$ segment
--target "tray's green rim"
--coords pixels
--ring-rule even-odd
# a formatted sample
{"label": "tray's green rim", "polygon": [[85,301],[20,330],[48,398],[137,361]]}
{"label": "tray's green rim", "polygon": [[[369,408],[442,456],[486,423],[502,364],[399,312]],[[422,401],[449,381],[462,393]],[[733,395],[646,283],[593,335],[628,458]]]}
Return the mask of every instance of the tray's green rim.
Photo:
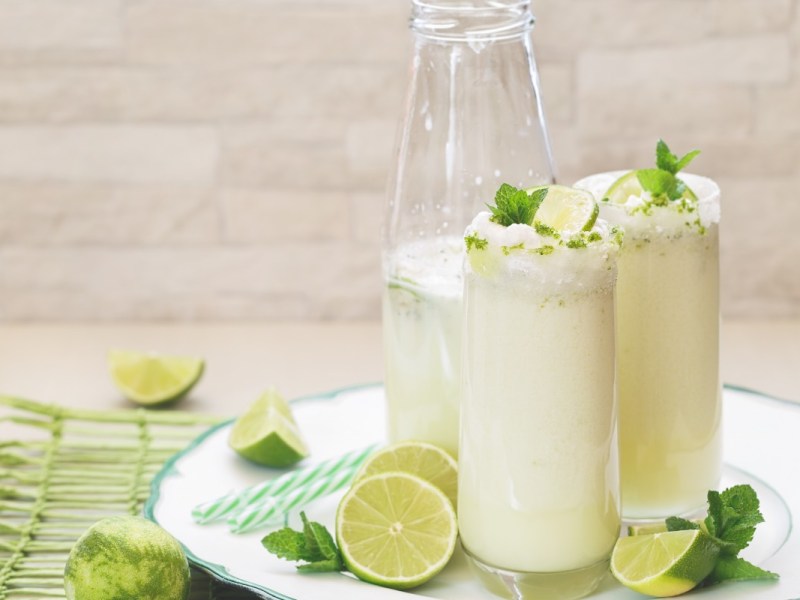
{"label": "tray's green rim", "polygon": [[[158,524],[154,511],[155,507],[159,500],[162,481],[174,473],[176,463],[184,456],[192,451],[218,430],[229,425],[235,420],[230,419],[211,427],[197,437],[185,448],[169,458],[151,481],[151,492],[143,508],[143,513],[146,518]],[[206,561],[198,557],[185,546],[181,544],[191,564],[225,584],[258,594],[269,600],[296,600],[266,587],[239,579],[229,574],[223,565]],[[298,397],[290,402],[322,401],[331,400],[341,394],[371,388],[382,388],[383,384],[379,382],[368,383],[342,387],[326,392]]]}
{"label": "tray's green rim", "polygon": [[[297,600],[260,585],[240,579],[229,574],[224,566],[206,561],[198,557],[182,544],[189,560],[192,565],[207,573],[222,583],[257,594],[269,600]],[[235,419],[231,419],[213,426],[193,440],[187,447],[169,458],[151,482],[151,493],[143,508],[144,516],[157,524],[158,522],[154,515],[154,509],[160,497],[160,489],[162,480],[174,473],[174,464],[199,445],[207,438],[221,428],[230,424]],[[382,383],[375,382],[342,387],[324,393],[302,396],[291,401],[296,402],[328,400],[332,399],[340,394],[375,387],[383,387]],[[786,405],[796,409],[800,409],[800,403],[763,393],[753,389],[742,386],[724,383],[723,388],[732,391],[745,393],[754,397]]]}

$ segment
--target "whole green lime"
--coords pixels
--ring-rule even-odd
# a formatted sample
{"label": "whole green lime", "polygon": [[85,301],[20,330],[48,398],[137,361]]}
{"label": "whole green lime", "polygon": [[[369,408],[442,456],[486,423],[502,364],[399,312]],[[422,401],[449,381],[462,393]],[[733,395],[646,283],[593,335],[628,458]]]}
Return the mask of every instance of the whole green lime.
{"label": "whole green lime", "polygon": [[190,576],[187,559],[180,544],[159,526],[141,517],[119,516],[104,519],[96,523],[85,532],[72,548],[65,567],[65,589],[68,600],[185,600],[189,594]]}

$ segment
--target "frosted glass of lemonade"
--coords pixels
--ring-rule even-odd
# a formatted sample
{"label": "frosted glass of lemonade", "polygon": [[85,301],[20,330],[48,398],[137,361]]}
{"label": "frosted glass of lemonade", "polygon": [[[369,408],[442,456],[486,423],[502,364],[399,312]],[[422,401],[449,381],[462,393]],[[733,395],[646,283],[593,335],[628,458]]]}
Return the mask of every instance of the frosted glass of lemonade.
{"label": "frosted glass of lemonade", "polygon": [[534,218],[510,224],[483,211],[467,229],[466,240],[463,380],[460,439],[458,514],[461,542],[479,576],[489,590],[504,597],[569,599],[587,595],[604,576],[620,527],[614,372],[614,283],[619,234],[596,216],[596,204],[589,193],[551,185]]}
{"label": "frosted glass of lemonade", "polygon": [[719,371],[719,261],[718,242],[720,190],[711,179],[680,173],[680,179],[686,186],[678,199],[658,201],[640,185],[636,173],[615,172],[596,175],[577,182],[576,186],[592,191],[600,201],[602,218],[625,229],[625,240],[618,263],[617,300],[617,386],[620,408],[620,448],[623,515],[628,520],[646,520],[691,513],[705,505],[707,491],[718,486],[721,468],[721,391]]}

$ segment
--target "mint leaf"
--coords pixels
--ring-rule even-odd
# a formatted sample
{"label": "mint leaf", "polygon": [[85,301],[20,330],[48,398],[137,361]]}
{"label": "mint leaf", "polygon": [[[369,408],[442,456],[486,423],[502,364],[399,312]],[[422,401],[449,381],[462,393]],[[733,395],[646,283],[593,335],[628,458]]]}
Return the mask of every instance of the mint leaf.
{"label": "mint leaf", "polygon": [[672,153],[666,143],[661,139],[659,139],[656,146],[656,164],[658,169],[666,171],[673,174],[677,173],[678,169],[677,168],[678,157]]}
{"label": "mint leaf", "polygon": [[779,579],[779,575],[775,573],[765,570],[741,558],[729,556],[721,556],[718,560],[716,565],[710,576],[703,582],[708,585],[728,581],[767,580],[774,580]]}
{"label": "mint leaf", "polygon": [[673,173],[660,169],[644,169],[636,171],[637,179],[644,190],[650,192],[653,204],[661,206],[667,204],[669,200],[675,200],[681,197],[685,189],[685,185]]}
{"label": "mint leaf", "polygon": [[685,155],[677,162],[676,167],[676,173],[682,170],[697,156],[702,152],[699,150],[693,150]]}
{"label": "mint leaf", "polygon": [[304,530],[305,542],[309,557],[304,560],[311,562],[336,560],[341,562],[341,557],[337,547],[330,533],[326,527],[316,522],[309,521],[304,512],[300,512],[304,525]]}
{"label": "mint leaf", "polygon": [[[727,554],[735,555],[749,544],[755,533],[756,526],[764,520],[759,508],[760,504],[756,493],[752,487],[746,484],[731,487],[718,494],[719,498],[714,500],[716,507],[714,517],[714,535],[726,544],[721,550]],[[709,493],[709,504],[711,504],[711,493]]]}
{"label": "mint leaf", "polygon": [[669,172],[674,175],[686,167],[696,156],[700,154],[700,150],[694,150],[679,158],[676,154],[672,153],[667,145],[663,140],[659,139],[656,148],[656,164],[658,169]]}
{"label": "mint leaf", "polygon": [[698,524],[692,521],[682,518],[673,516],[666,519],[667,530],[670,531],[694,530],[700,528]]}
{"label": "mint leaf", "polygon": [[547,194],[547,188],[541,188],[529,194],[525,191],[503,183],[495,194],[495,206],[487,205],[492,213],[491,221],[507,227],[516,223],[530,225],[537,210]]}
{"label": "mint leaf", "polygon": [[296,562],[302,561],[306,564],[297,565],[298,570],[308,572],[342,571],[344,567],[341,555],[329,531],[320,523],[309,521],[304,512],[300,512],[304,524],[303,531],[299,532],[286,527],[269,534],[262,539],[262,545],[271,553],[281,558]]}
{"label": "mint leaf", "polygon": [[287,527],[268,534],[262,540],[262,545],[266,548],[268,552],[286,560],[295,561],[305,560],[306,553],[305,536],[300,532],[295,531]]}

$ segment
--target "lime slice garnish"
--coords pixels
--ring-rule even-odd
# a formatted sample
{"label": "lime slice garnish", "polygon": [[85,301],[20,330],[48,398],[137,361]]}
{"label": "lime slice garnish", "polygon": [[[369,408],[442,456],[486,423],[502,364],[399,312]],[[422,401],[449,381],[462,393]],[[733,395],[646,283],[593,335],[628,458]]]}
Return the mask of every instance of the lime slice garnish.
{"label": "lime slice garnish", "polygon": [[592,194],[586,191],[559,185],[548,185],[525,190],[530,193],[545,186],[549,191],[534,216],[534,226],[538,223],[554,230],[563,236],[569,237],[584,231],[590,231],[595,223],[599,213],[599,208]]}
{"label": "lime slice garnish", "polygon": [[700,530],[677,531],[625,537],[618,540],[614,548],[611,559],[611,570],[615,577],[624,585],[641,593],[658,597],[665,597],[679,595],[693,588],[710,574],[714,567],[720,549],[707,534]]}
{"label": "lime slice garnish", "polygon": [[[620,177],[612,184],[604,195],[604,199],[608,199],[609,202],[619,204],[626,204],[630,196],[641,197],[644,191],[637,176],[637,171],[632,171]],[[690,200],[697,201],[697,195],[686,185],[682,197]]]}
{"label": "lime slice garnish", "polygon": [[157,405],[178,399],[187,393],[201,377],[204,369],[204,362],[201,358],[170,356],[122,350],[109,351],[108,361],[113,381],[126,398],[141,405]]}
{"label": "lime slice garnish", "polygon": [[456,506],[458,473],[456,462],[450,454],[437,446],[428,443],[415,441],[407,441],[393,444],[382,449],[371,455],[363,465],[356,476],[356,480],[380,473],[401,471],[415,475],[431,483],[445,493],[452,503]]}
{"label": "lime slice garnish", "polygon": [[347,568],[362,580],[395,589],[407,589],[423,584],[442,570],[450,559],[454,551],[457,537],[457,519],[452,503],[442,491],[422,478],[407,473],[389,472],[364,478],[354,484],[339,504],[336,520],[337,541]]}
{"label": "lime slice garnish", "polygon": [[309,452],[285,399],[276,390],[268,390],[253,403],[246,413],[237,419],[230,433],[229,444],[232,449],[245,458],[262,465],[279,468],[290,466],[308,456]]}

